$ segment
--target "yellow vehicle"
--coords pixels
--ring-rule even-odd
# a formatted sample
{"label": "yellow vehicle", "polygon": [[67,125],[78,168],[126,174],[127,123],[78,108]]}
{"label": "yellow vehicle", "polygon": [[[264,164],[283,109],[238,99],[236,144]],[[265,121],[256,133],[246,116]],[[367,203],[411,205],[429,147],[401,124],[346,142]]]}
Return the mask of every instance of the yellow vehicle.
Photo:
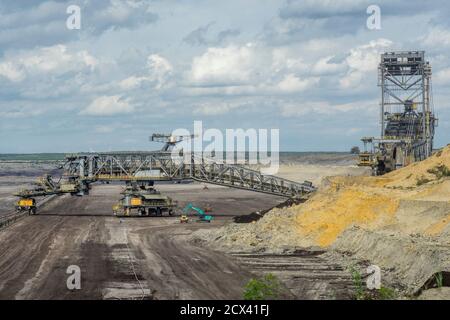
{"label": "yellow vehicle", "polygon": [[187,215],[185,214],[184,214],[180,216],[180,223],[188,223],[189,221],[189,219]]}
{"label": "yellow vehicle", "polygon": [[364,152],[359,154],[358,166],[369,166],[369,167],[373,165],[373,156],[372,154],[367,152]]}
{"label": "yellow vehicle", "polygon": [[16,205],[16,209],[19,211],[28,211],[29,214],[35,214],[36,212],[36,203],[34,198],[21,198],[17,203]]}

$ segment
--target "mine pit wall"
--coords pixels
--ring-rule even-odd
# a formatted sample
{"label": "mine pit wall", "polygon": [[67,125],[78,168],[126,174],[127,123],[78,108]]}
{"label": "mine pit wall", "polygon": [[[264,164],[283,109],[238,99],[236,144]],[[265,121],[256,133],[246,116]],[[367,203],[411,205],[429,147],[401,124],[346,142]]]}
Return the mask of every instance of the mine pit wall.
{"label": "mine pit wall", "polygon": [[[349,267],[356,264],[363,266],[374,264],[380,267],[382,271],[381,285],[399,289],[402,294],[410,296],[417,295],[437,272],[450,273],[450,252],[449,247],[450,241],[450,226],[446,225],[437,235],[432,233],[434,225],[425,223],[421,226],[419,221],[416,228],[409,228],[410,234],[399,233],[395,224],[380,230],[369,230],[358,227],[353,227],[343,232],[332,245],[326,255],[333,256]],[[411,201],[401,201],[397,217],[399,225],[403,228],[401,216],[408,214],[410,219],[423,218],[427,215],[447,216],[450,212],[450,206],[449,202],[427,201]]]}

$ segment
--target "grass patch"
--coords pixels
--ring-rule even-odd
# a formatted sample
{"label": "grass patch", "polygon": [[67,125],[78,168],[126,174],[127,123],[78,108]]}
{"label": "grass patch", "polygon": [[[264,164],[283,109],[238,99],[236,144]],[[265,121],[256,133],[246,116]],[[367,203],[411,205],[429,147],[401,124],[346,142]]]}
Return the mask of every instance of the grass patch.
{"label": "grass patch", "polygon": [[450,177],[450,169],[446,166],[442,164],[426,171],[429,173],[435,175],[437,179],[440,179],[444,177]]}
{"label": "grass patch", "polygon": [[434,275],[435,279],[437,288],[441,288],[443,285],[443,276],[442,272],[440,272]]}
{"label": "grass patch", "polygon": [[245,286],[243,296],[244,300],[271,300],[276,299],[280,296],[281,290],[281,286],[280,282],[277,277],[270,273],[265,275],[261,278],[251,278]]}
{"label": "grass patch", "polygon": [[379,300],[392,300],[396,298],[396,294],[394,289],[386,287],[381,286],[379,290],[378,291],[379,296]]}
{"label": "grass patch", "polygon": [[425,184],[431,181],[431,180],[423,176],[419,178],[418,177],[416,184],[418,186],[424,185]]}
{"label": "grass patch", "polygon": [[354,286],[355,286],[355,291],[354,295],[356,300],[365,300],[366,295],[365,293],[366,289],[363,282],[361,273],[353,267],[351,269],[351,274]]}
{"label": "grass patch", "polygon": [[375,289],[369,290],[366,285],[360,272],[353,267],[351,267],[350,271],[355,288],[354,297],[357,300],[394,300],[397,296],[395,290],[389,287],[381,286],[380,289]]}

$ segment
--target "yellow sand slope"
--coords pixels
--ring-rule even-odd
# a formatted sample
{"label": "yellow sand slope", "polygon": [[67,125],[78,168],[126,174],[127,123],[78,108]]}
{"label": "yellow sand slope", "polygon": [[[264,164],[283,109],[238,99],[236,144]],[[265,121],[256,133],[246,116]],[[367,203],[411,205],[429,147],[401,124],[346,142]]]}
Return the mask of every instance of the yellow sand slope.
{"label": "yellow sand slope", "polygon": [[440,214],[428,218],[418,219],[412,227],[408,220],[413,217],[407,214],[398,214],[401,201],[435,201],[450,202],[450,177],[446,176],[446,168],[450,168],[450,146],[448,146],[431,157],[421,162],[415,163],[381,177],[337,177],[329,178],[328,186],[317,193],[304,204],[291,208],[296,214],[294,219],[297,232],[300,237],[310,245],[317,245],[324,247],[331,245],[342,232],[353,226],[372,230],[390,227],[396,227],[397,231],[402,232],[402,226],[406,226],[404,231],[410,232],[414,231],[432,236],[437,236],[443,231],[450,221],[450,212],[444,217]]}

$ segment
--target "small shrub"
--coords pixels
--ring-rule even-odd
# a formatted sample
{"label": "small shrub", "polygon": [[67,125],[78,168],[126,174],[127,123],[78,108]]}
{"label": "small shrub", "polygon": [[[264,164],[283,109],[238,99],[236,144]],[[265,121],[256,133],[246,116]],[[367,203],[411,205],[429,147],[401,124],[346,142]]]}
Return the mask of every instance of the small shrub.
{"label": "small shrub", "polygon": [[396,298],[396,294],[394,289],[387,287],[382,286],[378,289],[369,290],[366,286],[362,276],[360,272],[353,267],[350,268],[352,279],[355,287],[355,291],[354,298],[357,300],[391,300]]}
{"label": "small shrub", "polygon": [[355,299],[358,300],[364,300],[366,299],[365,290],[363,283],[362,277],[360,272],[353,267],[351,267],[351,274],[354,286],[355,286]]}
{"label": "small shrub", "polygon": [[382,300],[390,300],[395,299],[396,295],[394,289],[382,286],[378,291],[379,299]]}
{"label": "small shrub", "polygon": [[419,186],[420,186],[427,183],[431,181],[431,180],[423,176],[422,177],[417,179],[416,185]]}
{"label": "small shrub", "polygon": [[443,285],[443,276],[442,272],[440,272],[434,275],[435,279],[437,288],[441,288]]}
{"label": "small shrub", "polygon": [[435,175],[437,179],[440,179],[444,177],[449,177],[450,175],[450,169],[446,166],[444,165],[440,165],[428,170],[427,172]]}
{"label": "small shrub", "polygon": [[275,299],[279,297],[280,293],[281,285],[277,277],[269,273],[258,279],[253,278],[249,280],[249,281],[245,286],[243,296],[244,300],[266,300]]}

